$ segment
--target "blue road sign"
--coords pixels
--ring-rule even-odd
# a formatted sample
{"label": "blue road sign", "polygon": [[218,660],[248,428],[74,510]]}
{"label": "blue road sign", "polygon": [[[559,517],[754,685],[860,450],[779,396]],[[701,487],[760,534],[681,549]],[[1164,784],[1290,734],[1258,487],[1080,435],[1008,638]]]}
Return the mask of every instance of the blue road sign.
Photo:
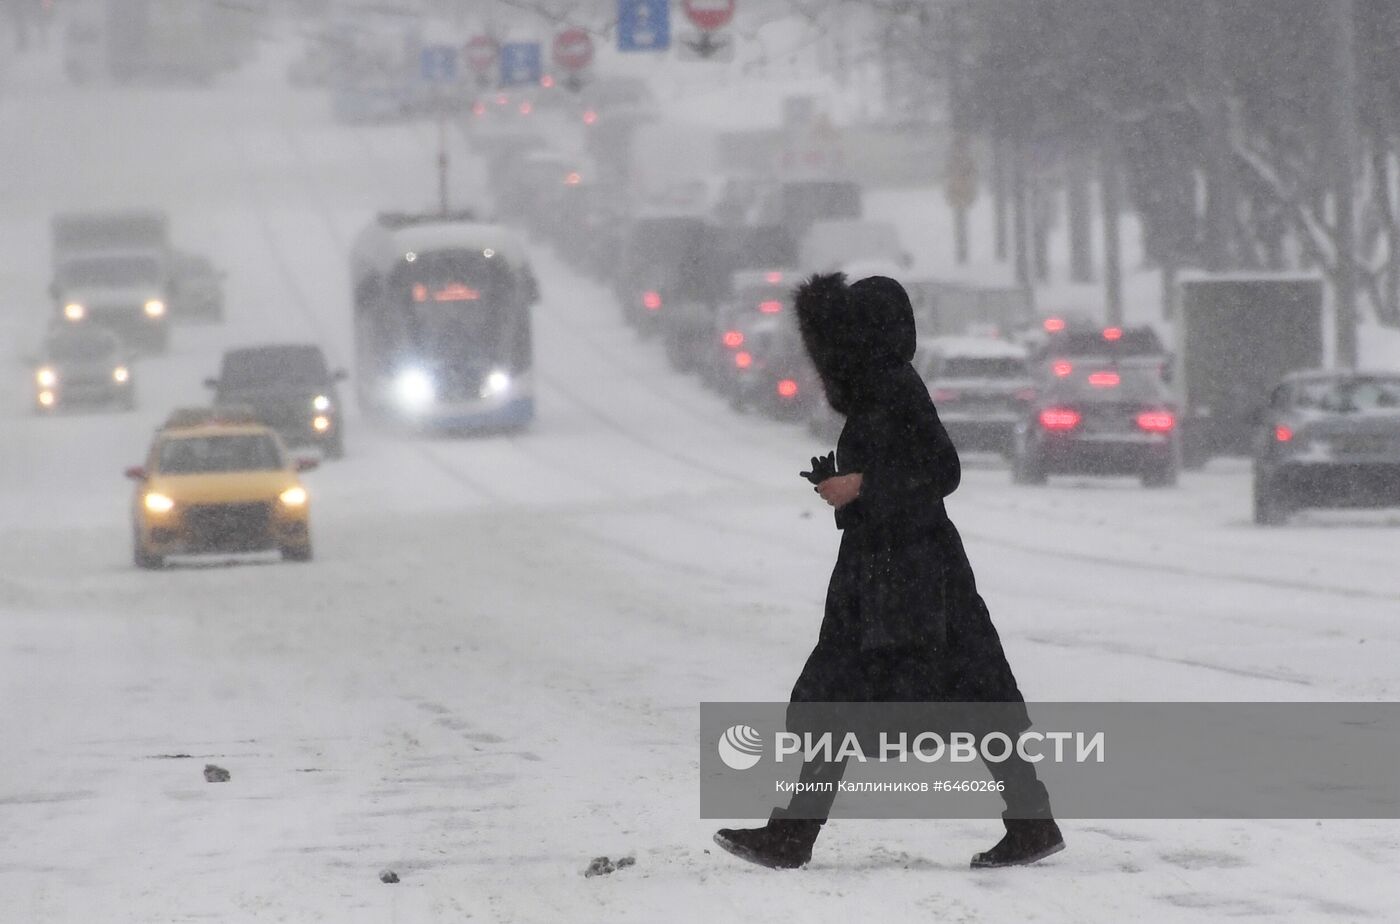
{"label": "blue road sign", "polygon": [[458,48],[451,45],[426,45],[420,50],[420,76],[423,81],[431,83],[449,83],[457,80],[459,56]]}
{"label": "blue road sign", "polygon": [[669,0],[619,0],[617,29],[618,50],[624,52],[666,50],[670,44]]}
{"label": "blue road sign", "polygon": [[500,46],[500,85],[505,86],[529,85],[538,83],[542,75],[542,53],[541,44],[536,41],[526,43],[505,43]]}

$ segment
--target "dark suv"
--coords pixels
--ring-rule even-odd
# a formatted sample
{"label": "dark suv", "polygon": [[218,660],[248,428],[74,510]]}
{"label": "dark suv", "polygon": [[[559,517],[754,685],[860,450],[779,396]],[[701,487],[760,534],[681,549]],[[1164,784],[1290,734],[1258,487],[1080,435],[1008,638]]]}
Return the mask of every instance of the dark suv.
{"label": "dark suv", "polygon": [[224,354],[219,377],[205,380],[205,384],[215,390],[215,406],[234,405],[252,408],[259,419],[277,431],[289,446],[318,445],[328,458],[341,458],[344,453],[344,424],[336,383],[346,378],[343,371],[330,372],[320,347],[308,344],[278,344],[233,349]]}

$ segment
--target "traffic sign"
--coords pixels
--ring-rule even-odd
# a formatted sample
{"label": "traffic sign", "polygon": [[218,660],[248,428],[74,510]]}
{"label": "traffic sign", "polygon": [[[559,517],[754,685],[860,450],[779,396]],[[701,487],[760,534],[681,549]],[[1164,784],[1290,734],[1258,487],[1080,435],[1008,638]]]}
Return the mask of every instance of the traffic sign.
{"label": "traffic sign", "polygon": [[727,24],[733,17],[736,0],[682,0],[682,8],[689,21],[702,31],[716,30]]}
{"label": "traffic sign", "polygon": [[591,38],[585,30],[577,28],[570,28],[560,33],[553,39],[552,56],[555,63],[568,70],[577,70],[587,66],[593,58],[593,46]]}
{"label": "traffic sign", "polygon": [[665,51],[670,44],[669,0],[619,0],[617,30],[619,52]]}
{"label": "traffic sign", "polygon": [[467,62],[471,68],[479,74],[488,73],[496,63],[499,55],[499,45],[495,39],[487,35],[476,35],[464,45],[464,52]]}
{"label": "traffic sign", "polygon": [[500,49],[500,82],[502,86],[534,85],[538,83],[542,74],[542,55],[540,43],[536,42],[504,43]]}
{"label": "traffic sign", "polygon": [[443,83],[456,81],[458,71],[458,49],[450,45],[426,45],[420,50],[420,76],[423,81],[431,83]]}

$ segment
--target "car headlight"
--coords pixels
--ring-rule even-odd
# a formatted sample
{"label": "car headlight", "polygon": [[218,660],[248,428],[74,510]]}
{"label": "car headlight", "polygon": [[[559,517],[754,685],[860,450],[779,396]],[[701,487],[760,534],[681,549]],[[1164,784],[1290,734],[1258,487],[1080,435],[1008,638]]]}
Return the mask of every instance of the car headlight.
{"label": "car headlight", "polygon": [[279,496],[279,501],[284,505],[290,507],[299,507],[306,504],[308,497],[306,490],[302,487],[298,485],[284,490]]}
{"label": "car headlight", "polygon": [[312,423],[313,429],[319,433],[323,433],[329,430],[331,425],[330,419],[323,415],[318,415],[313,418]]}
{"label": "car headlight", "polygon": [[41,406],[46,408],[51,407],[56,403],[56,396],[54,392],[50,390],[41,390],[38,395],[38,401]]}
{"label": "car headlight", "polygon": [[174,500],[165,495],[155,492],[149,492],[144,497],[144,505],[147,510],[156,514],[162,514],[170,512],[175,506]]}
{"label": "car headlight", "polygon": [[324,395],[318,395],[313,398],[312,404],[315,411],[324,412],[330,409],[331,402],[328,396]]}
{"label": "car headlight", "polygon": [[130,373],[128,368],[124,366],[116,366],[113,371],[113,377],[114,381],[120,384],[124,384],[128,382],[130,378]]}
{"label": "car headlight", "polygon": [[82,320],[86,315],[86,309],[84,305],[76,302],[70,302],[64,306],[64,315],[68,320],[76,322]]}
{"label": "car headlight", "polygon": [[166,311],[166,305],[161,299],[151,299],[145,302],[144,311],[147,316],[153,319],[159,318],[165,315]]}
{"label": "car headlight", "polygon": [[511,382],[509,374],[500,370],[493,370],[485,379],[481,388],[480,393],[483,398],[501,394],[509,389]]}
{"label": "car headlight", "polygon": [[433,402],[436,392],[435,385],[430,375],[422,369],[413,368],[404,370],[398,374],[394,384],[395,395],[401,405],[408,411],[420,411],[425,409]]}
{"label": "car headlight", "polygon": [[57,384],[58,378],[56,372],[50,367],[43,367],[36,371],[36,380],[39,385],[46,388],[52,387]]}

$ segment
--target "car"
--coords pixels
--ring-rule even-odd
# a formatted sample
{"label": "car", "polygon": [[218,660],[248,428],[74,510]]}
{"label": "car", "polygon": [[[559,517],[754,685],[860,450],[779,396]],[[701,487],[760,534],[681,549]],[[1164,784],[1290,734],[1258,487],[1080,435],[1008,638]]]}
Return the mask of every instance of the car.
{"label": "car", "polygon": [[76,405],[110,407],[130,410],[135,407],[135,382],[132,362],[121,339],[107,328],[89,326],[56,326],[45,339],[40,356],[34,358],[34,406],[37,413],[52,413],[62,408]]}
{"label": "car", "polygon": [[224,308],[223,281],[226,277],[225,273],[217,269],[207,257],[199,254],[180,252],[175,254],[173,262],[172,297],[172,312],[176,319],[197,318],[213,321],[222,320]]}
{"label": "car", "polygon": [[988,451],[1011,457],[1016,426],[1026,415],[1026,406],[1036,395],[1024,348],[999,339],[976,337],[936,337],[921,340],[915,362],[946,429],[959,451]]}
{"label": "car", "polygon": [[1273,389],[1267,407],[1260,413],[1253,458],[1253,519],[1259,525],[1282,525],[1293,512],[1306,508],[1371,507],[1400,507],[1400,372],[1316,371],[1288,375]]}
{"label": "car", "polygon": [[[727,287],[730,275],[717,265],[721,250],[718,230],[703,218],[689,213],[655,212],[636,217],[628,225],[613,286],[626,321],[647,336],[669,331],[668,347],[679,348],[682,334],[692,334],[703,320],[700,335],[705,338],[712,329],[714,313],[695,309],[713,300],[717,280]],[[665,320],[671,314],[679,314],[674,325]]]}
{"label": "car", "polygon": [[199,408],[176,411],[157,432],[144,465],[126,469],[126,476],[136,482],[131,514],[134,564],[141,569],[161,568],[169,555],[278,551],[284,560],[309,561],[312,557],[308,494],[298,474],[315,467],[315,459],[292,460],[275,431],[258,421],[251,409]]}
{"label": "car", "polygon": [[1043,335],[1030,349],[1032,370],[1038,378],[1051,379],[1071,376],[1079,364],[1086,364],[1086,368],[1093,369],[1110,360],[1125,368],[1131,366],[1151,370],[1166,382],[1171,380],[1172,360],[1154,329],[1149,326],[1127,327],[1109,326],[1105,327],[1050,318],[1057,323],[1046,322]]}
{"label": "car", "polygon": [[[776,320],[780,314],[792,314],[792,292],[801,277],[794,269],[775,268],[764,270],[745,270],[734,273],[731,278],[731,294],[718,308],[710,341],[699,361],[702,379],[724,395],[733,396],[743,374],[752,367],[752,361],[760,331],[776,329]],[[748,358],[738,359],[746,354]]]}
{"label": "car", "polygon": [[1180,439],[1173,397],[1155,369],[1106,363],[1093,366],[1082,362],[1070,373],[1045,382],[1013,430],[1013,480],[1019,484],[1044,484],[1049,474],[1137,475],[1145,487],[1175,486],[1180,468]]}
{"label": "car", "polygon": [[314,344],[286,343],[244,347],[226,351],[223,357],[219,377],[205,380],[205,386],[214,389],[214,406],[251,407],[262,422],[272,427],[287,444],[295,447],[311,445],[319,447],[327,458],[342,458],[345,451],[345,425],[336,383],[347,377],[343,371],[330,371],[321,349]]}

